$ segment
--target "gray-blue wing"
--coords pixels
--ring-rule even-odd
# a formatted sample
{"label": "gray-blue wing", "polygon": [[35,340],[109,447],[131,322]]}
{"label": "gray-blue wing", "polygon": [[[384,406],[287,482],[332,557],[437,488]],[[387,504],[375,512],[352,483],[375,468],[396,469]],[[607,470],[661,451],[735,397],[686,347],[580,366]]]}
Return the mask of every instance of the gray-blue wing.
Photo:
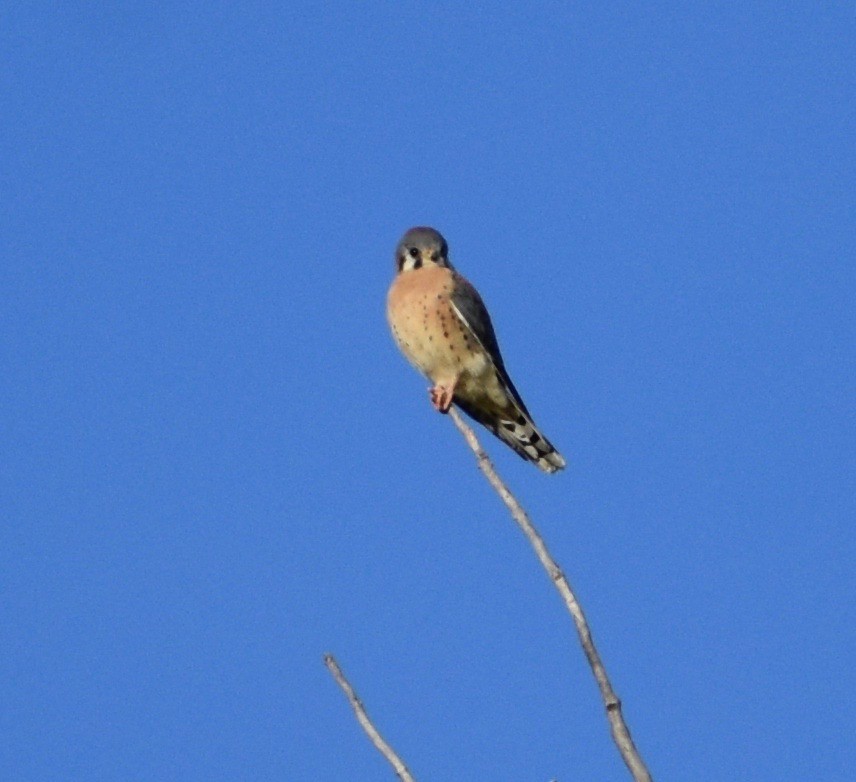
{"label": "gray-blue wing", "polygon": [[514,404],[511,409],[499,410],[480,404],[474,400],[455,396],[455,403],[472,418],[483,425],[523,458],[534,463],[545,472],[552,473],[565,467],[565,460],[537,428],[506,371],[492,324],[488,313],[477,291],[463,278],[456,274],[454,290],[450,298],[453,311],[472,336],[491,358],[497,375]]}
{"label": "gray-blue wing", "polygon": [[450,298],[453,308],[460,319],[492,359],[498,375],[519,408],[529,417],[528,411],[507,372],[504,363],[492,323],[486,308],[475,288],[464,278],[456,273],[454,290]]}

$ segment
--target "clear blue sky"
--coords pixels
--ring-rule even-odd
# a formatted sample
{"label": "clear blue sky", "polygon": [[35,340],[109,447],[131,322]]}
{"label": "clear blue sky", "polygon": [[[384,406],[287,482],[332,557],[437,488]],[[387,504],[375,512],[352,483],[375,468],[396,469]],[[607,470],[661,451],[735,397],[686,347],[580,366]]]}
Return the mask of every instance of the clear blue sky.
{"label": "clear blue sky", "polygon": [[456,266],[478,286],[491,311],[510,372],[539,424],[570,460],[566,472],[546,477],[486,436],[482,439],[578,590],[637,741],[657,780],[846,780],[854,769],[854,381],[856,22],[851,3],[495,3],[465,10],[457,3],[241,3],[17,4],[2,11],[0,124],[0,451],[0,613],[0,778],[11,780],[383,780],[394,776],[363,736],[320,659],[334,651],[381,728],[421,782],[626,779],[569,619],[530,550],[481,476],[452,423],[431,410],[422,380],[395,350],[383,316],[394,245],[411,224],[432,224],[446,234]]}

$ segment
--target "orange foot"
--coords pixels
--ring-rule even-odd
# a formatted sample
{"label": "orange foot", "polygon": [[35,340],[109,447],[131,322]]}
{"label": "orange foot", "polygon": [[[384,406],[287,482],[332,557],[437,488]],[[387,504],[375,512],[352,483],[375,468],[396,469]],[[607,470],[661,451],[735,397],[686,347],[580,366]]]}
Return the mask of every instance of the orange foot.
{"label": "orange foot", "polygon": [[429,394],[433,406],[439,413],[447,414],[452,404],[454,393],[454,387],[449,387],[442,385],[437,385],[429,389]]}

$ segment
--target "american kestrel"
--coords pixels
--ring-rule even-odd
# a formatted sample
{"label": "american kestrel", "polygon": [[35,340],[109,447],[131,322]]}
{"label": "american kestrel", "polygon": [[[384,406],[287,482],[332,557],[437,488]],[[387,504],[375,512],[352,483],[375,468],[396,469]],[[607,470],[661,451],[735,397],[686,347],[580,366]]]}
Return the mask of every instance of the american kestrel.
{"label": "american kestrel", "polygon": [[415,227],[405,233],[395,251],[396,276],[388,292],[387,315],[396,343],[409,361],[434,383],[429,392],[434,409],[446,414],[453,403],[492,432],[523,458],[533,462],[545,472],[552,473],[565,467],[565,460],[538,430],[506,371],[489,315],[476,289],[453,268],[449,261],[447,243],[439,232],[429,227]]}

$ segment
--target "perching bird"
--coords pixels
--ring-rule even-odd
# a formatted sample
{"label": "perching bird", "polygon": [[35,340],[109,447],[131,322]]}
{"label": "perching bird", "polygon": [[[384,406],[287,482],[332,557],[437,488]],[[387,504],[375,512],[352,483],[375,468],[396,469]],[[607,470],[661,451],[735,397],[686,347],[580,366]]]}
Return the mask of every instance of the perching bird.
{"label": "perching bird", "polygon": [[387,315],[396,342],[408,360],[435,384],[429,391],[432,404],[440,413],[447,413],[453,403],[492,432],[523,458],[533,462],[545,472],[552,473],[565,467],[565,460],[538,430],[506,371],[489,315],[478,293],[470,283],[454,270],[449,261],[447,243],[439,232],[429,227],[415,227],[406,232],[397,246],[395,256],[397,274],[388,292]]}

